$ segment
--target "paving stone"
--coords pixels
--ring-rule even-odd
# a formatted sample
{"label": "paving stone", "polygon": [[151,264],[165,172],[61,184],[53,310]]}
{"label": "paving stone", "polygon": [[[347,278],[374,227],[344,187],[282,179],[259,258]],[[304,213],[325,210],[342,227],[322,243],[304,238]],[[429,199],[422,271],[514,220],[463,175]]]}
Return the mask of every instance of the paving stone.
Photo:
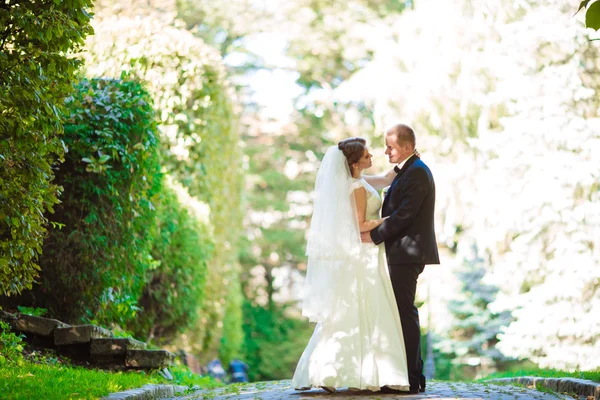
{"label": "paving stone", "polygon": [[165,350],[128,350],[126,355],[125,364],[126,366],[134,368],[161,368],[169,366],[175,361],[175,354]]}
{"label": "paving stone", "polygon": [[126,355],[128,349],[146,349],[146,343],[129,338],[100,338],[100,339],[91,339],[90,353],[92,357],[108,357],[122,355]]}
{"label": "paving stone", "polygon": [[43,336],[51,336],[56,328],[69,328],[69,325],[58,320],[23,314],[19,314],[13,324],[13,328],[22,332]]}
{"label": "paving stone", "polygon": [[163,385],[149,384],[139,388],[117,393],[113,393],[108,396],[102,398],[99,400],[152,400],[167,397],[174,396],[178,393],[184,392],[188,387],[173,385]]}
{"label": "paving stone", "polygon": [[107,338],[112,337],[112,333],[108,330],[94,325],[78,325],[66,328],[56,328],[54,332],[54,343],[58,346],[82,343],[89,343],[92,339]]}
{"label": "paving stone", "polygon": [[367,391],[351,391],[344,388],[332,394],[328,393],[321,389],[314,389],[307,391],[296,391],[291,386],[291,381],[281,381],[256,383],[239,386],[230,386],[213,390],[200,390],[191,394],[175,397],[166,397],[162,400],[198,400],[208,398],[216,400],[228,399],[267,400],[281,400],[285,399],[304,400],[311,399],[352,400],[375,399],[385,400],[432,399],[444,400],[457,399],[480,400],[494,399],[501,400],[564,400],[573,398],[561,394],[547,393],[531,389],[509,385],[480,384],[457,382],[439,382],[433,381],[428,383],[426,392],[412,395],[406,394],[384,394]]}

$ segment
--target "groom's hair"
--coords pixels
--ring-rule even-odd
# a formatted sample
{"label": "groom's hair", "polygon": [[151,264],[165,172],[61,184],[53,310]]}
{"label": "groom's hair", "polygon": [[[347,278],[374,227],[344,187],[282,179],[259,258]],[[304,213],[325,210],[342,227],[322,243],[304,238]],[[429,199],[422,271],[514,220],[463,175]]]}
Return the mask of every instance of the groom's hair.
{"label": "groom's hair", "polygon": [[413,130],[410,126],[403,124],[397,124],[388,129],[387,133],[388,135],[395,134],[397,142],[400,145],[405,143],[409,143],[414,148],[416,145],[416,139],[415,134]]}
{"label": "groom's hair", "polygon": [[349,168],[352,172],[352,164],[357,163],[361,158],[364,154],[364,150],[366,149],[366,140],[362,138],[358,137],[354,137],[347,139],[343,140],[338,143],[338,149],[342,151],[347,160]]}

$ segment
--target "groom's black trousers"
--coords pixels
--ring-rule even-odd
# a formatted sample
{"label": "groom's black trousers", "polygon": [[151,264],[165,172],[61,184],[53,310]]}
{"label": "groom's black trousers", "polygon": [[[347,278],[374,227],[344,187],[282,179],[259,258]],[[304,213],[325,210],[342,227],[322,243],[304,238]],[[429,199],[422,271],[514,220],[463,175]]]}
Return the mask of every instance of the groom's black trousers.
{"label": "groom's black trousers", "polygon": [[389,270],[392,284],[400,316],[406,349],[410,389],[419,389],[419,385],[424,386],[423,367],[420,340],[421,336],[418,310],[414,303],[418,277],[424,269],[424,264],[389,264]]}

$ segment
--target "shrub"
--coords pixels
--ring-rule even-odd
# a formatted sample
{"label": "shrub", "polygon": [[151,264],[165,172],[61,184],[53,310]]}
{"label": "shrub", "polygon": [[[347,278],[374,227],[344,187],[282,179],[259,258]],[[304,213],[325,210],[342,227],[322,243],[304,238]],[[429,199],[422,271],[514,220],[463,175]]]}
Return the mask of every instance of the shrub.
{"label": "shrub", "polygon": [[31,286],[41,270],[38,261],[46,231],[45,210],[51,213],[60,193],[60,186],[52,182],[53,178],[52,164],[63,159],[64,145],[61,140],[63,116],[63,100],[71,92],[76,71],[82,62],[71,56],[72,52],[78,51],[86,35],[92,32],[89,22],[91,17],[86,11],[93,2],[89,0],[22,2],[10,0],[0,2],[0,24],[2,32],[0,36],[0,294],[14,295]]}
{"label": "shrub", "polygon": [[147,271],[146,285],[139,302],[140,310],[138,317],[130,322],[131,328],[138,337],[146,337],[163,343],[171,341],[179,333],[195,325],[198,318],[198,310],[202,307],[207,270],[207,261],[212,257],[214,246],[208,224],[208,206],[190,197],[185,189],[168,178],[156,200],[157,216],[157,227],[152,247],[152,256],[157,262],[157,267]]}
{"label": "shrub", "polygon": [[48,308],[50,315],[68,320],[92,320],[102,324],[123,323],[135,315],[137,302],[142,290],[146,270],[153,265],[150,251],[151,239],[148,233],[152,231],[155,218],[154,208],[150,200],[159,189],[160,177],[155,117],[150,97],[141,84],[132,80],[85,79],[77,85],[75,94],[67,100],[69,117],[65,126],[65,141],[69,149],[65,161],[56,173],[56,179],[65,189],[61,204],[56,207],[55,219],[57,227],[51,229],[43,248],[41,281],[27,296],[32,298],[31,303]]}
{"label": "shrub", "polygon": [[10,331],[10,327],[8,323],[0,320],[0,367],[6,364],[20,363],[23,359],[23,355],[22,353],[24,348],[23,341],[23,337]]}

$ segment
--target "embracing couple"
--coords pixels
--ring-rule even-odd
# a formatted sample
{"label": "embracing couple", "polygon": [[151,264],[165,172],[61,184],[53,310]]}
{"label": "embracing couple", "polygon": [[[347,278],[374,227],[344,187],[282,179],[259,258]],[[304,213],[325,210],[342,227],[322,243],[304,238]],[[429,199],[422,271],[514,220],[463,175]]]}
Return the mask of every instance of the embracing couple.
{"label": "embracing couple", "polygon": [[[430,169],[419,159],[414,132],[408,125],[398,124],[386,131],[386,153],[390,163],[397,165],[387,173],[375,176],[362,175],[363,170],[372,166],[371,155],[363,138],[349,138],[328,149],[317,174],[313,215],[308,233],[307,246],[308,265],[303,302],[303,314],[318,324],[298,363],[292,382],[294,388],[301,390],[320,387],[331,393],[342,386],[354,390],[368,390],[387,393],[417,393],[426,387],[420,348],[420,327],[418,311],[414,304],[417,281],[426,264],[440,264],[434,229],[435,184]],[[389,186],[382,205],[378,191]]]}

